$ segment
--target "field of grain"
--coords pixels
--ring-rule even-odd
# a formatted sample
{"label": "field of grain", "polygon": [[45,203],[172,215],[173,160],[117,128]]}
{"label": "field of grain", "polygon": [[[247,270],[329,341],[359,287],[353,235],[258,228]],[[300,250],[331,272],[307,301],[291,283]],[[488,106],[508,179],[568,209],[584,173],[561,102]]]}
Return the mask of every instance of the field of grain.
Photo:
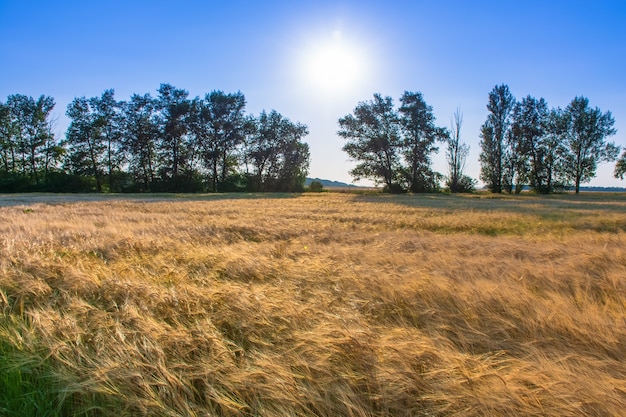
{"label": "field of grain", "polygon": [[325,193],[320,194],[129,197],[0,196],[0,415],[201,416],[626,416],[626,195],[615,194],[497,197],[486,195],[453,196],[447,195],[402,196]]}

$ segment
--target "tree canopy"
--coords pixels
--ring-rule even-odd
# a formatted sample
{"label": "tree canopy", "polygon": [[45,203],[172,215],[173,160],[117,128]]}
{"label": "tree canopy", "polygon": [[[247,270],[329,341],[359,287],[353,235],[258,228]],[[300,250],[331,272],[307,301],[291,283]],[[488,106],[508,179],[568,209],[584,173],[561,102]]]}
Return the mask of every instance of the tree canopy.
{"label": "tree canopy", "polygon": [[77,97],[67,106],[66,114],[70,121],[64,139],[54,138],[50,115],[55,103],[51,97],[42,96],[38,99],[21,95],[10,95],[5,103],[0,102],[0,191],[41,191],[150,192],[242,191],[247,190],[278,191],[298,191],[303,189],[310,161],[309,146],[302,141],[309,131],[304,124],[292,122],[277,111],[263,112],[257,117],[245,113],[246,100],[243,94],[214,91],[202,97],[190,98],[187,91],[168,84],[161,84],[155,97],[149,94],[133,94],[128,101],[116,101],[114,90],[107,90],[99,97]]}
{"label": "tree canopy", "polygon": [[448,136],[447,129],[436,127],[432,107],[425,102],[421,93],[405,91],[400,99],[401,105],[400,109],[395,108],[391,97],[374,94],[373,100],[359,103],[351,114],[339,119],[340,129],[337,134],[346,140],[343,150],[358,164],[350,173],[356,180],[365,178],[384,185],[386,190],[393,192],[402,192],[406,191],[417,192],[434,191],[439,188],[439,175],[431,170],[431,155],[437,152],[436,142],[445,140]]}
{"label": "tree canopy", "polygon": [[[619,153],[619,147],[605,139],[615,134],[614,120],[610,112],[603,113],[599,108],[591,108],[586,97],[575,97],[565,109],[549,109],[546,101],[529,96],[517,102],[506,85],[495,86],[489,96],[488,108],[489,114],[481,129],[481,178],[492,192],[520,192],[525,184],[540,193],[549,193],[561,188],[573,186],[577,194],[580,190],[580,184],[595,178],[598,163],[615,161]],[[620,173],[618,163],[615,176]]]}
{"label": "tree canopy", "polygon": [[[45,95],[35,98],[20,94],[9,95],[0,105],[0,192],[39,191],[106,192],[303,191],[310,160],[310,148],[303,140],[308,134],[308,127],[300,122],[293,122],[275,110],[263,111],[257,116],[246,114],[246,98],[240,91],[229,93],[216,90],[199,97],[190,97],[189,92],[169,84],[161,84],[155,94],[133,94],[127,101],[117,101],[113,88],[106,90],[99,96],[74,98],[64,111],[70,122],[63,138],[55,138],[52,114],[55,104],[54,98]],[[617,132],[612,114],[591,106],[587,97],[577,96],[564,108],[550,108],[545,99],[526,96],[518,102],[505,83],[494,87],[488,95],[486,119],[480,129],[480,178],[492,193],[518,192],[527,187],[539,193],[548,193],[571,187],[578,193],[581,185],[595,177],[599,163],[617,161],[613,176],[623,179],[626,174],[626,150],[618,159],[620,147],[607,139]],[[343,150],[356,165],[349,172],[355,180],[366,179],[382,185],[389,192],[430,192],[439,190],[443,181],[451,192],[472,192],[477,181],[463,173],[470,148],[461,141],[462,115],[459,108],[453,115],[450,130],[437,126],[432,106],[427,104],[421,92],[404,91],[396,107],[391,97],[376,93],[371,100],[359,102],[351,113],[338,119],[338,136],[344,140]],[[431,157],[438,152],[440,143],[444,143],[448,173],[444,175],[433,170]]]}

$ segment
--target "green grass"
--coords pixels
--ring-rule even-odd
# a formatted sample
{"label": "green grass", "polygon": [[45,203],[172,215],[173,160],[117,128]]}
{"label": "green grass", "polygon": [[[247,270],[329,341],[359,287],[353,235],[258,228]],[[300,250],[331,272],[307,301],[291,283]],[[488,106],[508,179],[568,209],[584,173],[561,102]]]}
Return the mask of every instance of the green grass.
{"label": "green grass", "polygon": [[78,375],[60,374],[62,368],[49,357],[48,348],[33,342],[30,335],[19,334],[27,331],[29,325],[14,315],[6,316],[0,320],[0,417],[55,417],[68,416],[75,417],[98,416],[101,406],[106,403],[108,408],[117,402],[114,398],[108,398],[99,393],[91,393],[79,381]]}
{"label": "green grass", "polygon": [[[7,339],[7,331],[0,335],[0,386],[0,416],[60,416],[59,400],[60,396],[59,387],[55,384],[51,365],[46,363],[45,359],[34,356],[17,347]],[[15,323],[8,324],[14,329],[18,328]],[[3,328],[7,329],[7,323],[3,323]]]}

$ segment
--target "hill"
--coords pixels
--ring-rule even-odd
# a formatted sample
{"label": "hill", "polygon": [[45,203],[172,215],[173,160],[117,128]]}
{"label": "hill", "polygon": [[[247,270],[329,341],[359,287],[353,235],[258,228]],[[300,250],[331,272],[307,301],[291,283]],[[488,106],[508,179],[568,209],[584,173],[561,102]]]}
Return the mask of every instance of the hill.
{"label": "hill", "polygon": [[330,188],[334,187],[338,188],[339,187],[344,188],[348,187],[350,188],[355,187],[353,188],[359,187],[353,184],[348,184],[343,182],[324,179],[316,178],[306,178],[305,182],[305,186],[309,186],[311,182],[315,180],[320,181],[325,188]]}

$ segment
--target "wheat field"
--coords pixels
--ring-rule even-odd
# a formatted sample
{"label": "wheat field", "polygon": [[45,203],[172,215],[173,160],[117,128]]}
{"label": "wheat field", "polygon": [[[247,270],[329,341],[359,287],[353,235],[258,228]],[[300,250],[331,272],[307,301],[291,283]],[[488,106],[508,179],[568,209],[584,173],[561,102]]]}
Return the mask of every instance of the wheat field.
{"label": "wheat field", "polygon": [[316,194],[132,197],[0,196],[0,373],[0,415],[205,416],[626,416],[626,195],[614,194],[535,196],[446,195],[398,196],[374,194],[322,193]]}

